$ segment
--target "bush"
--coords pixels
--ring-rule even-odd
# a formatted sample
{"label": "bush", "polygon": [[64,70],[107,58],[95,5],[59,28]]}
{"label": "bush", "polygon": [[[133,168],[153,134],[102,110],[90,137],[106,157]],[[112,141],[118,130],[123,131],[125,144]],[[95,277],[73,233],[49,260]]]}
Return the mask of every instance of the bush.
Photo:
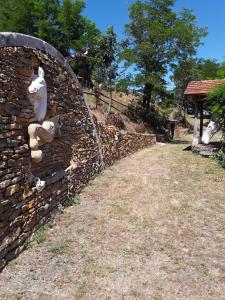
{"label": "bush", "polygon": [[142,123],[141,123],[135,126],[135,132],[138,133],[145,133],[145,125]]}
{"label": "bush", "polygon": [[219,120],[222,127],[225,127],[225,84],[221,84],[212,90],[207,96],[208,105],[214,113],[218,113],[220,117],[220,120]]}
{"label": "bush", "polygon": [[143,107],[141,102],[140,100],[138,101],[134,101],[128,104],[128,108],[126,112],[127,115],[132,121],[140,123],[144,122],[146,125],[156,133],[164,133],[165,131],[166,120],[166,116],[161,113],[153,104],[149,110]]}
{"label": "bush", "polygon": [[217,153],[216,153],[214,157],[225,170],[225,153],[221,150]]}
{"label": "bush", "polygon": [[122,118],[119,114],[113,113],[112,112],[108,114],[106,118],[106,125],[112,125],[121,130],[124,129],[125,129],[125,126],[124,122]]}

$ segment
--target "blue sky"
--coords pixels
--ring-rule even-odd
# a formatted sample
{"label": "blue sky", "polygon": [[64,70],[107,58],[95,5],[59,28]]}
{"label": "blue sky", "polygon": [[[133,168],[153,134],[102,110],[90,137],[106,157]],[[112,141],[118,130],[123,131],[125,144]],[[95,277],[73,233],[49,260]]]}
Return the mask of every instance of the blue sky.
{"label": "blue sky", "polygon": [[[220,61],[225,60],[225,0],[178,0],[174,8],[178,11],[184,7],[192,9],[198,20],[198,25],[202,27],[208,27],[208,36],[203,41],[204,45],[199,48],[198,53],[198,57],[210,58],[214,58]],[[113,26],[118,35],[119,39],[123,38],[124,24],[129,23],[128,12],[129,4],[133,2],[132,0],[86,0],[87,6],[84,13],[87,17],[95,22],[98,28],[104,31],[108,26]]]}

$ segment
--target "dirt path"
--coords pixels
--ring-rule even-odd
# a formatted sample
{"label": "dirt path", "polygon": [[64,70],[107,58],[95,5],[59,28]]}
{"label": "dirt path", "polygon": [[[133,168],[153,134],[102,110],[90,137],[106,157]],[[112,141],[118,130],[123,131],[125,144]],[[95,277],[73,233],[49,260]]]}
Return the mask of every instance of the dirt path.
{"label": "dirt path", "polygon": [[0,299],[55,300],[68,299],[171,299],[225,299],[225,172],[217,167],[214,161],[195,156],[186,151],[181,150],[186,146],[180,143],[168,145],[159,144],[151,148],[143,150],[118,162],[93,180],[75,201],[79,203],[67,209],[56,217],[53,225],[38,232],[27,250],[9,265],[0,276]]}

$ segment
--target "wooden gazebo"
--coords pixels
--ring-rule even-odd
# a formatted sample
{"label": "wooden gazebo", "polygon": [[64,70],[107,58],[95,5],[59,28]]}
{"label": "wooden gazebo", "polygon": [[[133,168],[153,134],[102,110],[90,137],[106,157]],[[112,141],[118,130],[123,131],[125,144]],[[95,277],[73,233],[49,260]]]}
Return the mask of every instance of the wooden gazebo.
{"label": "wooden gazebo", "polygon": [[200,113],[200,131],[199,135],[201,139],[202,138],[203,132],[203,116],[204,102],[207,94],[213,89],[217,86],[221,84],[225,84],[225,79],[221,80],[212,80],[194,81],[190,82],[187,87],[184,93],[185,96],[190,96],[192,99],[195,105],[195,110],[194,117],[195,115],[194,124],[194,137],[196,138],[198,135],[198,128],[197,121],[199,111]]}

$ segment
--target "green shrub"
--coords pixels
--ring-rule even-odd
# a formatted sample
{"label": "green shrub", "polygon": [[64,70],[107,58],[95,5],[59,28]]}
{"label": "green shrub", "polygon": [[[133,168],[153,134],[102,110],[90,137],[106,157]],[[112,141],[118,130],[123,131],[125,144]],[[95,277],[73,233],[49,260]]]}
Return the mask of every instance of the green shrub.
{"label": "green shrub", "polygon": [[50,249],[50,251],[51,253],[56,255],[65,253],[66,251],[69,247],[68,243],[67,242],[63,240],[58,240],[60,241],[56,241]]}
{"label": "green shrub", "polygon": [[221,149],[219,152],[215,154],[214,159],[216,159],[223,168],[225,169],[225,154]]}
{"label": "green shrub", "polygon": [[225,84],[221,84],[212,90],[207,96],[208,105],[214,113],[219,113],[219,120],[222,127],[225,127]]}
{"label": "green shrub", "polygon": [[166,119],[166,115],[162,114],[157,107],[152,105],[149,111],[148,109],[143,107],[142,104],[141,100],[138,101],[134,101],[128,104],[128,108],[127,109],[126,114],[132,121],[140,123],[145,123],[149,129],[156,133],[164,133],[165,129]]}
{"label": "green shrub", "polygon": [[28,240],[26,243],[26,248],[34,248],[46,240],[48,236],[48,231],[49,227],[48,225],[44,225],[38,229],[35,233],[30,241]]}

